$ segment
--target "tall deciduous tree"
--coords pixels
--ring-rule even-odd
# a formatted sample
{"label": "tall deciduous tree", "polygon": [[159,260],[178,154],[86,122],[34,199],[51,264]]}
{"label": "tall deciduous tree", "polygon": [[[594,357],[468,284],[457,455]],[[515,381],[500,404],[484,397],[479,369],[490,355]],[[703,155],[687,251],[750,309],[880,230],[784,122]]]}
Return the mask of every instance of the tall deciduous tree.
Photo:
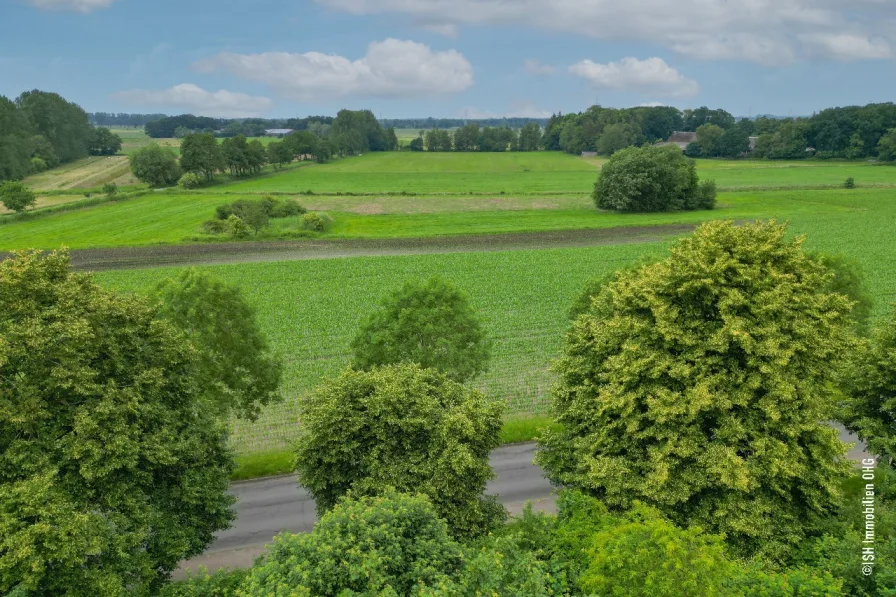
{"label": "tall deciduous tree", "polygon": [[832,275],[823,265],[803,253],[800,239],[788,239],[783,224],[761,223],[738,227],[727,221],[703,224],[692,237],[675,244],[668,259],[621,275],[603,287],[588,312],[576,319],[566,341],[565,357],[555,367],[561,378],[554,397],[555,416],[563,429],[547,432],[537,459],[554,483],[582,488],[614,508],[629,508],[635,499],[657,507],[674,522],[726,533],[729,544],[740,554],[764,553],[777,558],[810,534],[835,509],[840,485],[852,469],[836,431],[825,423],[834,417],[836,363],[853,348],[849,298],[829,290]]}
{"label": "tall deciduous tree", "polygon": [[405,362],[417,363],[424,367],[437,369],[456,381],[463,383],[475,377],[486,369],[490,354],[490,346],[478,317],[470,305],[468,296],[445,280],[435,277],[423,282],[407,282],[404,286],[385,298],[380,308],[366,318],[352,344],[354,355],[353,364],[356,368],[367,369],[377,366]]}
{"label": "tall deciduous tree", "polygon": [[[156,289],[161,301],[160,313],[182,329],[200,351],[199,363],[201,376],[197,379],[205,389],[211,404],[210,410],[224,417],[234,416],[254,419],[262,407],[279,398],[278,390],[282,372],[282,361],[270,351],[266,339],[259,328],[254,311],[239,289],[209,274],[190,268],[177,277],[166,280]],[[252,202],[248,205],[262,209],[260,202]]]}
{"label": "tall deciduous tree", "polygon": [[122,141],[119,135],[112,133],[109,129],[101,127],[95,127],[89,145],[88,150],[91,155],[114,155],[119,152],[122,146]]}
{"label": "tall deciduous tree", "polygon": [[379,495],[389,488],[426,495],[456,537],[469,537],[485,533],[503,520],[504,510],[494,499],[483,495],[487,481],[493,477],[488,454],[498,446],[504,403],[454,382],[432,369],[423,369],[413,363],[381,367],[368,372],[348,370],[300,400],[300,424],[295,461],[300,483],[311,492],[321,513],[329,510],[350,490],[360,495]]}
{"label": "tall deciduous tree", "polygon": [[129,159],[131,171],[137,179],[150,185],[156,187],[176,184],[183,174],[177,160],[175,153],[169,148],[164,148],[154,143],[152,143],[130,154]]}
{"label": "tall deciduous tree", "polygon": [[20,213],[24,212],[27,208],[33,206],[36,201],[36,196],[33,191],[20,182],[14,181],[7,181],[0,184],[0,200],[7,209]]}
{"label": "tall deciduous tree", "polygon": [[205,407],[204,388],[196,374],[197,353],[187,338],[143,299],[115,294],[101,288],[89,276],[70,273],[68,255],[57,252],[43,258],[38,252],[23,252],[0,264],[0,399],[0,594],[19,588],[27,594],[64,596],[150,594],[183,559],[199,554],[232,519],[228,476],[234,465],[225,442],[225,426]]}
{"label": "tall deciduous tree", "polygon": [[187,172],[193,172],[205,177],[207,181],[213,180],[216,173],[224,168],[226,164],[221,148],[213,134],[207,133],[188,134],[181,143],[181,153],[180,164],[182,169]]}
{"label": "tall deciduous tree", "polygon": [[537,123],[531,122],[523,126],[519,134],[518,151],[528,152],[531,151],[537,151],[540,144],[542,135],[541,130]]}

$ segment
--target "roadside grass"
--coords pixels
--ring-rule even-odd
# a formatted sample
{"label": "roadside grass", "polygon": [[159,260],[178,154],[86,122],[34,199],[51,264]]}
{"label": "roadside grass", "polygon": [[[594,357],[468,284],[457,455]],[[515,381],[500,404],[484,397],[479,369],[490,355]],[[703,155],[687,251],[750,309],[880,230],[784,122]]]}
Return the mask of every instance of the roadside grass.
{"label": "roadside grass", "polygon": [[[239,481],[288,474],[294,471],[294,453],[290,450],[275,450],[236,456],[237,467],[231,476],[231,481]],[[504,422],[500,438],[503,445],[534,441],[544,429],[558,427],[548,416],[512,419]]]}

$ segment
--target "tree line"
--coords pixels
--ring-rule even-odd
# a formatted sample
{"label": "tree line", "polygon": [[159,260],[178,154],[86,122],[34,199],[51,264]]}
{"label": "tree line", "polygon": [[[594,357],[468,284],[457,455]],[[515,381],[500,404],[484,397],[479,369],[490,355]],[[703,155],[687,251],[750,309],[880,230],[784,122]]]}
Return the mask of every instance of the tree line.
{"label": "tree line", "polygon": [[523,118],[519,117],[505,118],[472,119],[450,118],[437,118],[430,117],[426,118],[396,119],[380,119],[382,126],[400,129],[421,129],[426,130],[439,128],[444,129],[453,129],[474,123],[480,126],[519,129],[530,123],[534,123],[541,127],[547,124],[548,118]]}
{"label": "tree line", "polygon": [[508,127],[480,127],[478,123],[469,123],[453,131],[436,128],[425,131],[420,130],[420,135],[409,143],[408,150],[413,151],[446,152],[450,151],[471,152],[537,151],[542,137],[540,126],[534,122],[528,122],[519,131]]}
{"label": "tree line", "polygon": [[78,105],[67,101],[58,94],[34,90],[23,93],[14,101],[0,95],[0,180],[18,180],[35,173],[91,155],[113,155],[121,149],[121,139],[104,128],[95,128],[90,124],[86,112]]}
{"label": "tree line", "polygon": [[124,113],[95,112],[93,113],[88,113],[88,118],[91,123],[97,126],[114,127],[141,127],[148,123],[166,118],[167,114],[156,113],[152,114]]}
{"label": "tree line", "polygon": [[[180,158],[172,149],[151,144],[130,155],[131,170],[138,179],[153,186],[163,186],[177,184],[188,189],[212,182],[218,173],[228,171],[232,176],[240,177],[258,174],[267,164],[279,168],[298,160],[312,160],[322,163],[336,156],[346,156],[375,151],[391,151],[398,148],[398,140],[393,129],[385,130],[368,110],[357,111],[341,110],[331,124],[308,122],[305,130],[296,130],[277,141],[272,141],[266,146],[258,139],[249,140],[242,134],[220,140],[211,132],[188,133],[183,136],[180,148]],[[318,123],[326,129],[316,128]]]}

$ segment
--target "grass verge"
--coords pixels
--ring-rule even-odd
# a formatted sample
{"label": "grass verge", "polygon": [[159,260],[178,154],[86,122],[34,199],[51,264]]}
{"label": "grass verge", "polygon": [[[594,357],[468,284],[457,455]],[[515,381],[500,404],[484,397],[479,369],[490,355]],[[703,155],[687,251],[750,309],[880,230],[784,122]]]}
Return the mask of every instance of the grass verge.
{"label": "grass verge", "polygon": [[[237,467],[231,476],[231,481],[240,481],[292,473],[293,469],[293,451],[278,451],[262,452],[236,457]],[[539,435],[542,430],[555,425],[548,416],[513,419],[504,422],[500,437],[502,445],[533,441]]]}

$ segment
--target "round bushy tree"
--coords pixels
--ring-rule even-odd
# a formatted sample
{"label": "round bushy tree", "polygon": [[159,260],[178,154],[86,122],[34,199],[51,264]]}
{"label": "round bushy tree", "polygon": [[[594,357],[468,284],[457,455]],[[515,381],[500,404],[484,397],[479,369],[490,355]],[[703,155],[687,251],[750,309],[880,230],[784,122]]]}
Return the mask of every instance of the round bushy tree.
{"label": "round bushy tree", "polygon": [[176,184],[181,177],[182,172],[175,153],[169,148],[164,148],[152,142],[145,147],[139,149],[129,156],[130,167],[133,174],[137,179],[154,187],[159,187]]}
{"label": "round bushy tree", "polygon": [[875,331],[872,338],[858,354],[849,378],[848,398],[843,413],[844,423],[866,443],[870,452],[879,456],[891,466],[896,467],[896,312],[887,322]]}
{"label": "round bushy tree", "polygon": [[429,501],[424,496],[402,494],[389,489],[382,496],[345,499],[322,517],[310,534],[282,534],[276,537],[265,556],[252,570],[238,593],[247,597],[285,597],[321,595],[413,595],[424,589],[448,584],[450,577],[462,566],[462,548],[449,535],[445,522],[439,518]]}
{"label": "round bushy tree", "polygon": [[7,209],[20,213],[24,212],[28,207],[32,207],[36,201],[36,195],[26,186],[22,183],[17,181],[8,181],[0,183],[0,200]]}
{"label": "round bushy tree", "polygon": [[350,489],[362,495],[375,495],[388,487],[427,495],[456,536],[470,536],[483,533],[502,520],[504,509],[491,497],[483,497],[486,484],[493,476],[488,454],[498,446],[504,404],[450,380],[435,370],[422,368],[415,364],[400,364],[367,371],[348,370],[300,400],[300,433],[296,451],[296,465],[300,483],[312,493],[320,512],[328,511]]}
{"label": "round bushy tree", "polygon": [[200,350],[200,382],[210,401],[210,409],[223,418],[233,415],[254,420],[262,407],[280,398],[278,391],[282,373],[282,362],[269,350],[267,342],[257,323],[255,312],[238,287],[232,286],[209,274],[193,269],[189,269],[157,286],[157,293],[162,302],[161,313],[182,329]]}
{"label": "round bushy tree", "polygon": [[205,409],[195,350],[185,336],[142,298],[117,295],[98,286],[89,276],[70,274],[68,255],[58,252],[42,258],[38,251],[20,253],[0,264],[0,439],[0,595],[17,587],[36,595],[123,595],[150,593],[181,560],[201,553],[218,531],[230,526],[232,498],[227,493],[233,462],[225,441],[225,426]]}
{"label": "round bushy tree", "polygon": [[715,202],[715,186],[700,185],[694,161],[685,157],[677,146],[658,147],[654,146],[632,147],[618,151],[604,164],[594,190],[593,197],[598,208],[630,212],[648,212],[690,209],[713,209]]}
{"label": "round bushy tree", "polygon": [[772,222],[737,227],[728,221],[703,224],[692,237],[679,241],[666,260],[624,274],[602,288],[588,312],[576,319],[567,337],[565,355],[555,367],[560,377],[553,404],[561,430],[546,431],[538,460],[554,483],[584,489],[614,508],[627,508],[637,499],[657,507],[674,522],[726,533],[730,544],[740,553],[764,552],[774,556],[798,541],[834,508],[840,484],[851,469],[836,431],[824,423],[833,417],[835,365],[852,346],[849,298],[829,290],[832,273],[802,251],[800,239],[787,240],[785,226]]}
{"label": "round bushy tree", "polygon": [[415,362],[426,368],[437,369],[455,381],[463,383],[475,377],[486,369],[490,354],[490,346],[477,316],[470,304],[467,295],[445,280],[434,277],[424,282],[409,282],[386,298],[379,309],[371,314],[362,324],[359,332],[351,345],[354,353],[353,366],[360,369],[403,362]]}

